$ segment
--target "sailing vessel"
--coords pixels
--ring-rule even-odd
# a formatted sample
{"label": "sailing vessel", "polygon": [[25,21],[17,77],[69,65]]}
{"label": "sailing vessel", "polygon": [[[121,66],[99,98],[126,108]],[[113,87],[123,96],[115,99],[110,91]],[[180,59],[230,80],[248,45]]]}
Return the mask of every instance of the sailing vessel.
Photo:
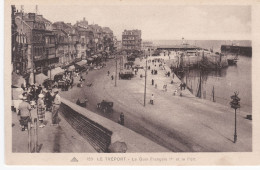
{"label": "sailing vessel", "polygon": [[228,59],[227,58],[228,64],[229,65],[236,65],[238,60],[238,56],[237,54],[234,58]]}

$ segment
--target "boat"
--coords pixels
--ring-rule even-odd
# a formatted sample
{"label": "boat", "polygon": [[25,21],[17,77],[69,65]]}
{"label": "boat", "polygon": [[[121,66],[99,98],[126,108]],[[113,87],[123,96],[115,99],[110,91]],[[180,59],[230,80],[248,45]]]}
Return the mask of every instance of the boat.
{"label": "boat", "polygon": [[228,65],[236,65],[238,60],[238,54],[233,58],[231,58],[227,59],[228,63]]}
{"label": "boat", "polygon": [[228,65],[236,65],[238,60],[239,59],[233,58],[235,59],[227,59],[228,63]]}

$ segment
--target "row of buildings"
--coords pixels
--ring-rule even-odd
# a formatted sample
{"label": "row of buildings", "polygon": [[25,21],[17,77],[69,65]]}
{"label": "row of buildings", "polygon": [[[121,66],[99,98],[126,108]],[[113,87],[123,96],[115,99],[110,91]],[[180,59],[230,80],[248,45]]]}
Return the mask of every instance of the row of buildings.
{"label": "row of buildings", "polygon": [[122,49],[128,51],[134,50],[138,50],[138,51],[142,50],[142,45],[141,30],[140,30],[134,29],[136,30],[124,30],[122,34]]}
{"label": "row of buildings", "polygon": [[76,62],[83,60],[88,60],[93,61],[93,58],[101,57],[106,57],[107,55],[115,50],[115,46],[117,42],[112,30],[108,27],[102,27],[96,24],[89,24],[84,17],[82,21],[78,21],[73,26],[71,23],[57,22],[52,23],[41,15],[34,13],[24,13],[23,8],[20,11],[16,10],[16,6],[12,6],[12,12],[11,16],[12,20],[12,43],[12,67],[13,73],[23,77],[27,83],[35,83],[35,76],[41,73],[47,76],[49,70],[59,67],[66,67]]}

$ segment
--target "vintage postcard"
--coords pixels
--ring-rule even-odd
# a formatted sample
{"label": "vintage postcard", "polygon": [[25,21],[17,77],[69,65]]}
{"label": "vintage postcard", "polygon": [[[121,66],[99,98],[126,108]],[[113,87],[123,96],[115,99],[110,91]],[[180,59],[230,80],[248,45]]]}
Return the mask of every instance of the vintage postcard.
{"label": "vintage postcard", "polygon": [[5,0],[5,48],[4,68],[5,102],[5,159],[7,165],[256,165],[260,165],[259,98],[260,31],[260,1],[190,1],[166,0],[135,1],[125,0],[76,0],[66,0],[62,1],[52,0]]}

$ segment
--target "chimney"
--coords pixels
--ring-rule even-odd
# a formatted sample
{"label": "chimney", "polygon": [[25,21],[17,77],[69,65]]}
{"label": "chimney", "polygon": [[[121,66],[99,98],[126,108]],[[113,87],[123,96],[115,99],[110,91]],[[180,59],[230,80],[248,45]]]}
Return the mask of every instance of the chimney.
{"label": "chimney", "polygon": [[23,13],[24,11],[24,7],[25,6],[21,5],[21,11],[19,12]]}
{"label": "chimney", "polygon": [[31,20],[35,21],[35,13],[28,13],[28,14],[29,19],[33,19]]}
{"label": "chimney", "polygon": [[36,5],[35,9],[35,13],[38,14],[38,5]]}

